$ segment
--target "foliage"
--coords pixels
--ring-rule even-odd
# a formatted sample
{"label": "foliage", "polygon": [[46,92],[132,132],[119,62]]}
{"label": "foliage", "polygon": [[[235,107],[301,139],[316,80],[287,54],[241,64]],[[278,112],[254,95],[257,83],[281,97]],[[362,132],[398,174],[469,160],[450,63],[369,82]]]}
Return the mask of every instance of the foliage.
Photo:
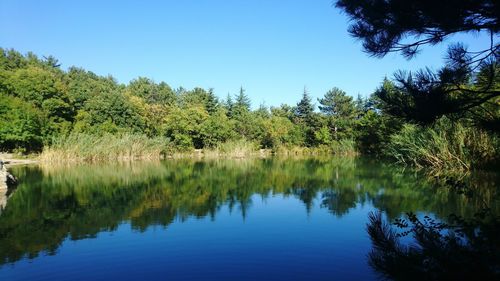
{"label": "foliage", "polygon": [[[498,88],[500,67],[496,61],[492,60],[479,65],[480,70],[476,73],[461,68],[453,69],[453,66],[446,66],[436,74],[429,70],[419,71],[415,74],[400,71],[395,74],[395,83],[386,82],[376,93],[382,108],[389,114],[400,117],[410,122],[427,125],[445,115],[457,119],[465,119],[472,116],[481,120],[485,116],[491,121],[498,122],[500,116],[496,110],[486,111],[485,106],[495,105],[499,92]],[[457,77],[457,75],[464,76],[475,76],[475,80],[470,77]]]}
{"label": "foliage", "polygon": [[234,138],[234,122],[230,120],[227,116],[225,109],[221,108],[207,118],[203,123],[200,129],[200,133],[203,143],[203,147],[214,147],[218,145]]}
{"label": "foliage", "polygon": [[0,94],[0,149],[14,150],[21,151],[27,150],[32,151],[39,151],[42,147],[41,129],[42,117],[41,112],[29,104],[23,102],[20,98],[12,97]]}
{"label": "foliage", "polygon": [[295,108],[295,114],[297,121],[297,122],[301,122],[310,123],[311,121],[314,110],[314,105],[312,104],[312,100],[309,94],[305,88],[304,91],[302,95],[302,99],[298,102]]}
{"label": "foliage", "polygon": [[[351,138],[355,135],[353,131],[356,119],[358,116],[357,109],[352,97],[347,95],[345,92],[338,88],[333,88],[325,94],[324,98],[318,99],[320,104],[319,108],[326,116],[330,136],[336,140],[341,139]],[[322,132],[323,136],[326,137],[325,132]]]}
{"label": "foliage", "polygon": [[183,108],[175,107],[171,108],[170,114],[165,117],[165,136],[170,139],[171,142],[182,150],[188,150],[192,148],[200,148],[203,142],[200,135],[202,123],[208,118],[208,114],[204,108],[200,106],[197,106],[184,109]]}
{"label": "foliage", "polygon": [[391,140],[391,135],[397,132],[401,127],[401,122],[398,120],[386,115],[380,113],[374,110],[369,110],[362,117],[357,124],[356,133],[356,141],[359,151],[364,154],[368,154],[380,156],[385,155],[386,151],[385,149]]}
{"label": "foliage", "polygon": [[[352,21],[349,30],[352,36],[362,40],[365,51],[374,56],[382,57],[391,52],[399,52],[408,58],[414,57],[423,46],[438,44],[454,34],[472,32],[488,36],[491,44],[481,50],[469,51],[462,42],[450,45],[446,57],[446,64],[438,73],[428,69],[419,71],[415,74],[400,71],[395,75],[396,85],[390,89],[382,88],[378,93],[387,113],[403,118],[408,121],[428,125],[443,116],[463,117],[484,107],[486,103],[491,103],[500,96],[498,87],[499,75],[498,59],[500,50],[500,44],[495,42],[500,30],[499,14],[494,12],[500,8],[497,2],[486,0],[451,0],[441,1],[438,6],[434,1],[406,0],[372,1],[346,0],[337,0],[336,6],[344,11]],[[497,124],[500,117],[497,113],[490,122]]]}
{"label": "foliage", "polygon": [[334,116],[338,117],[349,118],[355,115],[355,106],[353,102],[353,97],[349,96],[345,92],[338,88],[333,88],[325,94],[324,98],[318,99],[320,105],[319,107],[320,111],[324,113],[329,116]]}
{"label": "foliage", "polygon": [[[335,5],[344,11],[353,21],[349,28],[349,33],[353,36],[362,40],[364,49],[369,53],[375,56],[383,56],[390,52],[402,52],[407,58],[415,55],[424,44],[438,44],[448,37],[456,33],[485,31],[495,33],[500,31],[499,14],[494,12],[500,10],[500,4],[494,1],[486,0],[441,0],[438,6],[433,0],[399,0],[377,1],[347,0],[338,0]],[[404,40],[408,37],[416,39],[409,42]]]}

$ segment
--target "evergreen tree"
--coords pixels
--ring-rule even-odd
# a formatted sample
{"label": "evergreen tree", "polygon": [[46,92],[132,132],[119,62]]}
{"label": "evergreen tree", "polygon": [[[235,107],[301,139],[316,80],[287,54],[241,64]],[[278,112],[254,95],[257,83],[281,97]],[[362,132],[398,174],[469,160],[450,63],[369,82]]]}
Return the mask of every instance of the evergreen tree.
{"label": "evergreen tree", "polygon": [[312,100],[310,96],[305,87],[304,88],[304,92],[303,90],[302,98],[297,105],[295,109],[295,116],[301,121],[308,122],[311,120],[313,112],[314,112],[314,105],[312,104]]}
{"label": "evergreen tree", "polygon": [[205,101],[205,107],[207,111],[210,115],[214,114],[217,110],[219,106],[219,101],[218,99],[213,92],[213,89],[211,88],[206,92]]}
{"label": "evergreen tree", "polygon": [[359,118],[364,114],[364,113],[368,111],[369,107],[368,109],[369,104],[367,99],[363,98],[359,93],[357,97],[357,98],[354,103],[355,103],[355,107],[358,119]]}
{"label": "evergreen tree", "polygon": [[328,116],[332,116],[344,118],[348,118],[352,117],[355,113],[355,106],[353,102],[353,98],[340,89],[335,87],[330,90],[325,94],[324,98],[318,99],[320,105],[319,107],[320,111]]}
{"label": "evergreen tree", "polygon": [[226,99],[225,103],[224,101],[224,105],[226,108],[226,113],[229,118],[232,118],[233,116],[234,103],[230,94],[228,92]]}
{"label": "evergreen tree", "polygon": [[[445,66],[441,70],[434,72],[428,69],[419,71],[415,74],[400,71],[395,76],[396,90],[391,92],[379,91],[378,98],[384,103],[388,113],[414,123],[429,125],[443,116],[451,116],[455,119],[462,118],[471,118],[484,108],[496,103],[495,99],[500,97],[498,86],[500,71],[498,60],[500,56],[500,45],[497,41],[500,29],[500,2],[488,0],[443,0],[438,2],[431,0],[396,0],[376,1],[338,0],[335,5],[348,15],[352,22],[349,28],[351,35],[363,41],[363,47],[368,54],[381,58],[391,52],[399,52],[407,58],[412,58],[426,45],[435,45],[456,34],[471,32],[482,35],[488,36],[490,44],[478,50],[469,51],[464,44],[456,43],[449,46]],[[486,126],[500,131],[500,115],[496,115],[486,120],[475,120],[479,124],[490,124]],[[477,78],[481,72],[486,73],[482,82],[478,83]]]}
{"label": "evergreen tree", "polygon": [[245,90],[241,87],[240,86],[239,94],[235,97],[234,110],[234,114],[236,115],[240,115],[244,113],[244,112],[248,112],[250,111],[250,107],[251,105],[249,97],[245,94]]}
{"label": "evergreen tree", "polygon": [[295,123],[299,125],[301,132],[302,137],[306,146],[312,146],[316,143],[315,130],[318,126],[318,119],[314,112],[314,106],[311,98],[305,87],[304,88],[302,98],[296,106],[295,109]]}

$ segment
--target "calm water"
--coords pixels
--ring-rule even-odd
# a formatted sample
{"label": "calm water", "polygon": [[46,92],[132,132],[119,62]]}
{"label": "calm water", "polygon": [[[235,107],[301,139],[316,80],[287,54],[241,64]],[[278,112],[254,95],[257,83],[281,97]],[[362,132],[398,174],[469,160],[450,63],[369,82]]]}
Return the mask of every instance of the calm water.
{"label": "calm water", "polygon": [[22,183],[9,195],[5,208],[0,214],[0,280],[281,280],[372,280],[378,277],[367,264],[367,254],[372,246],[366,231],[367,213],[380,209],[391,220],[409,211],[443,218],[451,213],[469,216],[484,201],[492,200],[496,195],[488,186],[495,186],[496,180],[482,179],[486,187],[478,198],[468,199],[445,188],[435,188],[424,177],[412,172],[402,171],[377,162],[349,159],[302,159],[292,160],[269,159],[265,160],[241,160],[207,161],[181,160],[156,163],[141,163],[68,167],[17,167],[13,171]]}

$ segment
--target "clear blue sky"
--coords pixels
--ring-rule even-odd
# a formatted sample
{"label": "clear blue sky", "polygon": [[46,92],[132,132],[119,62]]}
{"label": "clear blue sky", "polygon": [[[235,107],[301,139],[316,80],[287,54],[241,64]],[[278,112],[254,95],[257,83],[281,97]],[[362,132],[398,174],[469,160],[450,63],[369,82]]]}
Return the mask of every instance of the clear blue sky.
{"label": "clear blue sky", "polygon": [[[391,77],[396,69],[414,70],[427,66],[436,69],[442,64],[446,45],[427,48],[416,59],[409,61],[396,54],[391,54],[382,59],[371,58],[361,51],[361,43],[347,35],[347,18],[334,8],[331,0],[292,0],[282,1],[260,0],[246,0],[108,1],[40,1],[0,0],[0,47],[17,49],[23,53],[31,51],[39,55],[52,55],[59,59],[63,68],[75,65],[102,75],[111,74],[123,84],[139,76],[149,77],[158,82],[163,80],[175,88],[182,86],[186,88],[200,87],[213,88],[218,96],[225,97],[228,92],[235,94],[242,85],[252,100],[254,108],[264,101],[266,105],[294,104],[298,101],[305,85],[314,98],[321,97],[329,88],[337,86],[355,97],[358,93],[367,96],[379,85],[384,76]],[[457,38],[473,48],[487,43],[487,38],[469,35]]]}

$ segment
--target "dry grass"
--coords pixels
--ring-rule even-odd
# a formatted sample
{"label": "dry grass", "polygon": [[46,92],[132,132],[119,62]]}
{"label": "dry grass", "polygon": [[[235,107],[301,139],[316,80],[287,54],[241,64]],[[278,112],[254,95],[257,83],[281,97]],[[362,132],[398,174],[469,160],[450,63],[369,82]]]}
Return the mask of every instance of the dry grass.
{"label": "dry grass", "polygon": [[54,140],[51,146],[45,147],[40,156],[40,161],[49,163],[62,162],[92,162],[122,160],[147,159],[160,159],[164,157],[166,149],[166,141],[162,138],[149,138],[145,135],[127,134],[115,135],[107,134],[100,136],[84,134],[72,134],[67,137]]}
{"label": "dry grass", "polygon": [[355,142],[352,140],[343,140],[339,141],[336,141],[329,145],[323,145],[316,147],[285,146],[279,146],[274,150],[274,154],[282,156],[305,156],[309,155],[314,156],[330,155],[347,156],[357,156],[358,153],[355,147]]}

